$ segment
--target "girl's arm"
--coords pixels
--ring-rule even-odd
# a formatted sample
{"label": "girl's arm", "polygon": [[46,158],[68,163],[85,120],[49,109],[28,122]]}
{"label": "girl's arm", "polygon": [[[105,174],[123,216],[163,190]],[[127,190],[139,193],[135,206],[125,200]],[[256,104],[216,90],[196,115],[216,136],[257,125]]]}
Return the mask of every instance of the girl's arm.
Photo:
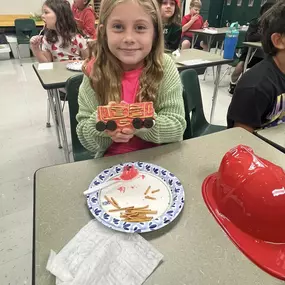
{"label": "girl's arm", "polygon": [[156,117],[155,125],[150,129],[142,129],[137,131],[136,135],[144,140],[159,144],[180,141],[183,139],[183,135],[186,127],[185,115],[183,98],[182,93],[183,92],[182,85],[179,74],[175,65],[171,58],[165,54],[164,76],[161,88],[160,88],[157,100],[154,105],[155,105]]}
{"label": "girl's arm", "polygon": [[46,50],[46,51],[41,50],[40,45],[41,45],[43,41],[43,37],[41,36],[33,36],[30,40],[30,45],[33,53],[36,58],[37,58],[38,62],[42,63],[47,62],[52,62],[52,56],[50,52]]}
{"label": "girl's arm", "polygon": [[89,56],[89,52],[88,48],[84,50],[81,50],[80,53],[80,57],[83,59],[87,59]]}
{"label": "girl's arm", "polygon": [[98,132],[95,127],[97,120],[97,109],[98,103],[96,99],[96,95],[94,91],[91,86],[89,78],[86,76],[84,76],[83,81],[80,87],[79,92],[78,100],[79,108],[76,118],[78,122],[77,129],[77,134],[79,139],[81,143],[86,149],[95,154],[101,152],[105,152],[107,148],[111,145],[112,141],[109,135],[104,132]]}
{"label": "girl's arm", "polygon": [[93,9],[88,9],[87,7],[88,10],[85,15],[83,26],[83,29],[85,33],[93,39],[94,39],[96,34],[95,23],[95,17]]}

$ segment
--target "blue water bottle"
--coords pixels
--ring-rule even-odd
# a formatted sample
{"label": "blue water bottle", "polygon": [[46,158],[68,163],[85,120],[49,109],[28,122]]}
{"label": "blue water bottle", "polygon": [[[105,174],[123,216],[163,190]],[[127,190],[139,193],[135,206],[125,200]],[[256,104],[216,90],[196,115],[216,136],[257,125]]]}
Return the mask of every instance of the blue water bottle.
{"label": "blue water bottle", "polygon": [[233,59],[234,57],[235,52],[238,40],[239,34],[238,22],[234,22],[236,23],[232,23],[227,32],[225,37],[224,48],[224,56],[223,54],[224,59]]}

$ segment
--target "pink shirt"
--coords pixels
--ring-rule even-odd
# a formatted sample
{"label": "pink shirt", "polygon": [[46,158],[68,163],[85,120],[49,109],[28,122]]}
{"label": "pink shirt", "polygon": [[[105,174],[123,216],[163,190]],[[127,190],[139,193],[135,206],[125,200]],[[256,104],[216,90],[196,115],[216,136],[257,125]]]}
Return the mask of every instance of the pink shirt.
{"label": "pink shirt", "polygon": [[[130,104],[135,102],[139,86],[139,78],[142,72],[142,67],[141,69],[125,72],[123,76],[122,83],[122,100]],[[135,135],[128,143],[119,143],[113,142],[106,152],[104,156],[109,156],[114,155],[121,154],[133,151],[140,150],[153,147],[158,145],[151,142],[145,141]]]}

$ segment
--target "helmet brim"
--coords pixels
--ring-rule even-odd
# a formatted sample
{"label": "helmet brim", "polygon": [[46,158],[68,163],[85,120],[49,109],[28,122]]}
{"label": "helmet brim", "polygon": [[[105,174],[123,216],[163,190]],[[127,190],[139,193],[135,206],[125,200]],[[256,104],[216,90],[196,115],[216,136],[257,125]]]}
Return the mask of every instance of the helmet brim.
{"label": "helmet brim", "polygon": [[221,214],[219,210],[213,194],[216,190],[217,184],[217,172],[207,177],[204,181],[202,187],[202,194],[205,202],[209,210],[216,220],[232,241],[249,259],[259,267],[265,271],[273,276],[282,280],[285,280],[285,243],[271,243],[267,242],[257,239],[250,235],[244,232],[222,214]]}

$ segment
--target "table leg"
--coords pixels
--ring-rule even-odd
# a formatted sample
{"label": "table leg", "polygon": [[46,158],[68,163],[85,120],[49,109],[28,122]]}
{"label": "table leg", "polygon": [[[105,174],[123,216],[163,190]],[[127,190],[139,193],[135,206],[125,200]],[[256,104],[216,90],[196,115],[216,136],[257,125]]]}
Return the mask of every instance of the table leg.
{"label": "table leg", "polygon": [[55,105],[57,113],[57,117],[59,121],[59,129],[61,133],[61,135],[63,146],[66,162],[70,162],[69,151],[68,147],[66,131],[63,114],[61,107],[60,95],[57,89],[53,89],[53,92],[55,100]]}
{"label": "table leg", "polygon": [[58,143],[58,147],[61,148],[62,148],[60,137],[59,130],[57,114],[55,106],[53,97],[53,93],[52,90],[48,90],[47,93],[48,93],[49,107],[50,107],[52,116],[54,123],[55,126],[57,139]]}
{"label": "table leg", "polygon": [[50,114],[51,110],[49,100],[47,97],[47,119],[46,126],[47,128],[51,127],[50,120]]}
{"label": "table leg", "polygon": [[221,65],[219,65],[218,67],[217,65],[216,78],[214,84],[215,85],[212,99],[212,104],[210,118],[210,123],[212,123],[214,115],[216,103],[217,101],[218,91],[220,79],[221,69]]}
{"label": "table leg", "polygon": [[207,36],[208,52],[210,52],[211,48],[214,38],[214,36],[212,35],[208,35],[210,36]]}
{"label": "table leg", "polygon": [[249,60],[251,55],[252,49],[252,47],[249,47],[248,50],[246,58],[244,65],[243,73],[245,73],[247,68],[247,66],[250,60]]}
{"label": "table leg", "polygon": [[191,48],[195,48],[194,47],[197,41],[198,35],[194,34],[193,34]]}

